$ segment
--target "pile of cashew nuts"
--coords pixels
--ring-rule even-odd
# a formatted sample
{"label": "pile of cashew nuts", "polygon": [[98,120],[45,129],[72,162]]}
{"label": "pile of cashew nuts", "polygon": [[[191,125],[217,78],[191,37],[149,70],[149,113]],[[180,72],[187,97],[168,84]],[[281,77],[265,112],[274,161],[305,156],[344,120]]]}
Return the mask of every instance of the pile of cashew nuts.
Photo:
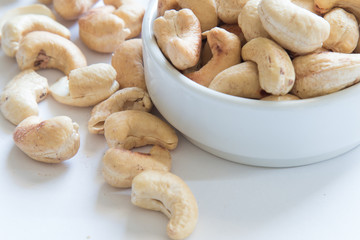
{"label": "pile of cashew nuts", "polygon": [[158,17],[154,22],[153,31],[160,49],[173,66],[195,82],[216,91],[239,97],[272,101],[295,100],[316,97],[332,93],[356,84],[360,81],[360,46],[359,36],[360,1],[356,0],[201,0],[197,1],[185,0],[160,0],[158,6]]}
{"label": "pile of cashew nuts", "polygon": [[[195,228],[198,218],[198,208],[196,200],[190,189],[182,179],[170,172],[171,168],[171,152],[178,146],[178,138],[174,128],[160,118],[151,113],[153,104],[147,92],[144,75],[142,49],[142,41],[139,36],[145,10],[142,6],[130,0],[104,0],[104,6],[92,7],[98,0],[41,0],[39,4],[12,9],[0,18],[0,35],[2,51],[8,56],[15,59],[21,72],[8,82],[0,96],[0,108],[2,115],[16,127],[13,133],[13,139],[17,147],[34,160],[47,163],[58,163],[73,158],[77,153],[80,147],[79,125],[67,116],[58,116],[45,120],[40,119],[38,103],[50,95],[59,103],[77,107],[93,107],[87,128],[90,133],[103,134],[109,148],[103,156],[103,175],[106,182],[112,186],[120,188],[132,188],[131,201],[134,205],[148,209],[160,211],[170,218],[167,228],[168,236],[173,239],[182,239],[190,235]],[[80,40],[91,50],[102,53],[112,53],[111,64],[99,63],[88,65],[85,55],[71,40],[70,30],[58,22],[51,9],[43,4],[51,4],[59,16],[66,20],[78,20]],[[51,68],[61,71],[65,75],[50,86],[47,79],[39,74],[37,70]],[[136,148],[152,145],[149,153],[135,152]]]}

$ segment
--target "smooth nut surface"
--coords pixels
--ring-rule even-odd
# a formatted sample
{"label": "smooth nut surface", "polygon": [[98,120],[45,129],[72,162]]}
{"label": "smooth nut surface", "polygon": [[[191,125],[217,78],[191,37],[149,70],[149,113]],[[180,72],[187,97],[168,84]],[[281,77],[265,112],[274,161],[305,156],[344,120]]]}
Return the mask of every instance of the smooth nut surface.
{"label": "smooth nut surface", "polygon": [[125,24],[125,28],[129,29],[130,33],[126,38],[126,39],[130,39],[139,36],[141,32],[142,26],[142,21],[145,13],[145,9],[142,4],[138,4],[134,2],[133,3],[129,3],[121,5],[118,9],[117,9],[112,13],[119,17],[123,20]]}
{"label": "smooth nut surface", "polygon": [[98,0],[53,0],[53,6],[55,11],[63,18],[67,20],[73,20],[77,19],[83,14],[89,10]]}
{"label": "smooth nut surface", "polygon": [[233,24],[237,23],[238,17],[244,6],[249,0],[214,0],[216,1],[217,13],[219,18],[225,23],[229,24]]}

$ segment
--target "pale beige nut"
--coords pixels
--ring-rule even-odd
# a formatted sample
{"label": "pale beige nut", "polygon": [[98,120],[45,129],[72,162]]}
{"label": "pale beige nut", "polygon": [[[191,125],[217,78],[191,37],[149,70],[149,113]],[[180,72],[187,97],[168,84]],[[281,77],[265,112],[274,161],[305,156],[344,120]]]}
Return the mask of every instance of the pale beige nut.
{"label": "pale beige nut", "polygon": [[3,50],[5,54],[14,58],[19,46],[19,43],[24,36],[30,32],[37,31],[47,31],[61,36],[65,38],[70,39],[70,31],[66,27],[49,17],[45,15],[31,14],[26,14],[17,16],[10,19],[5,23],[1,31],[1,45]]}
{"label": "pale beige nut", "polygon": [[142,39],[130,39],[132,40],[127,40],[120,44],[113,54],[111,60],[111,64],[117,72],[117,76],[116,79],[120,85],[120,88],[134,87],[138,87],[144,90],[147,90],[145,79],[143,59],[142,43]]}
{"label": "pale beige nut", "polygon": [[131,202],[135,205],[146,209],[163,212],[170,220],[167,226],[167,234],[172,239],[183,239],[189,236],[195,229],[198,219],[198,206],[195,198],[189,187],[187,185],[181,178],[169,172],[152,170],[148,170],[138,174],[133,180],[132,185]]}
{"label": "pale beige nut", "polygon": [[259,99],[264,97],[265,93],[260,87],[258,70],[256,62],[247,61],[236,65],[226,69],[218,74],[212,81],[209,86],[209,88],[223,93],[235,96],[247,98]]}
{"label": "pale beige nut", "polygon": [[287,94],[282,96],[273,95],[267,96],[261,99],[261,100],[266,101],[284,101],[299,100],[300,98],[294,95],[291,94]]}
{"label": "pale beige nut", "polygon": [[27,14],[33,14],[44,15],[49,17],[55,20],[56,18],[52,11],[48,7],[43,4],[37,4],[33,4],[32,5],[15,8],[8,11],[0,17],[0,41],[1,39],[1,30],[4,24],[10,19],[16,16]]}
{"label": "pale beige nut", "polygon": [[328,12],[332,9],[336,7],[339,7],[345,9],[350,12],[354,14],[357,18],[358,19],[360,19],[360,1],[356,0],[314,0],[315,8],[318,13],[323,14]]}
{"label": "pale beige nut", "polygon": [[115,7],[115,8],[119,8],[121,6],[125,4],[133,3],[135,1],[133,0],[103,0],[104,4],[107,5],[111,5]]}
{"label": "pale beige nut", "polygon": [[158,7],[157,12],[158,10],[158,16],[163,16],[165,12],[165,11],[170,10],[180,10],[180,6],[178,4],[177,0],[159,0],[158,3]]}
{"label": "pale beige nut", "polygon": [[284,95],[288,93],[292,88],[294,84],[295,80],[295,74],[291,59],[290,58],[286,51],[275,42],[269,39],[265,38],[255,38],[246,44],[242,49],[242,56],[244,60],[250,60],[256,62],[258,66],[260,86],[268,93],[275,95]]}
{"label": "pale beige nut", "polygon": [[255,38],[260,37],[271,38],[269,34],[264,28],[259,16],[258,10],[258,6],[261,1],[262,0],[249,0],[244,6],[238,16],[238,24],[240,27],[243,33],[246,40],[247,41],[249,41]]}
{"label": "pale beige nut", "polygon": [[214,0],[216,1],[217,13],[219,18],[225,23],[229,24],[233,24],[237,23],[239,15],[245,5],[249,0]]}
{"label": "pale beige nut", "polygon": [[171,150],[175,149],[178,143],[178,138],[173,128],[158,117],[148,112],[136,110],[126,110],[124,111],[114,113],[107,117],[104,126],[104,135],[109,147],[130,149],[147,145],[158,145]]}
{"label": "pale beige nut", "polygon": [[197,1],[191,0],[177,0],[179,6],[183,9],[187,8],[192,10],[198,19],[200,23],[202,32],[212,29],[212,28],[217,26],[219,21],[218,20],[217,11],[216,7],[215,0],[195,0]]}
{"label": "pale beige nut", "polygon": [[357,46],[359,39],[359,25],[354,15],[340,8],[336,8],[325,14],[324,19],[328,21],[330,25],[330,35],[328,39],[324,43],[324,47],[331,50],[335,52],[348,53],[352,53]]}
{"label": "pale beige nut", "polygon": [[88,129],[90,133],[99,134],[104,134],[104,124],[107,117],[116,112],[127,110],[137,110],[149,112],[151,111],[153,105],[151,100],[147,92],[140,88],[134,87],[128,87],[120,90],[116,92],[104,101],[98,104],[93,108],[91,112],[91,116],[88,122]]}
{"label": "pale beige nut", "polygon": [[105,180],[108,184],[114,187],[123,188],[131,188],[133,178],[140,173],[144,171],[149,170],[170,171],[171,167],[171,156],[169,150],[156,145],[152,147],[149,153],[132,152],[131,150],[111,148],[107,150],[102,160],[103,166],[102,172]]}
{"label": "pale beige nut", "polygon": [[302,54],[311,52],[321,47],[324,41],[329,37],[330,31],[330,24],[323,18],[305,9],[294,4],[289,0],[262,0],[258,6],[259,16],[264,28],[276,42],[285,48],[293,52],[302,53]]}
{"label": "pale beige nut", "polygon": [[320,96],[335,92],[352,85],[360,81],[360,54],[350,54],[331,52],[322,52],[298,57],[293,60],[293,62],[296,74],[296,79],[295,84],[291,92],[295,95],[301,98],[308,98]]}
{"label": "pale beige nut", "polygon": [[38,115],[38,102],[39,102],[45,99],[48,93],[48,83],[47,79],[41,76],[32,70],[25,70],[14,77],[5,87],[3,91],[0,96],[0,105],[1,111],[4,117],[8,120],[15,125],[19,124],[23,120],[29,116]]}
{"label": "pale beige nut", "polygon": [[79,48],[71,41],[56,34],[44,31],[35,31],[30,33],[29,33],[20,41],[19,48],[16,54],[16,60],[20,69],[22,70],[27,69],[33,69],[35,70],[49,68],[54,68],[58,69],[67,75],[74,69],[86,66],[87,64],[86,58]]}
{"label": "pale beige nut", "polygon": [[112,13],[116,10],[113,6],[106,6],[95,8],[89,11],[80,18],[78,22],[79,24],[79,34],[80,38],[85,45],[91,49],[98,52],[105,53],[110,53],[114,52],[117,47],[130,35],[130,31],[127,27],[126,29],[124,20]]}
{"label": "pale beige nut", "polygon": [[53,6],[55,11],[63,18],[67,20],[74,20],[78,19],[81,15],[87,12],[98,0],[53,0]]}
{"label": "pale beige nut", "polygon": [[241,62],[241,57],[240,55],[241,51],[241,46],[240,39],[236,35],[218,27],[216,27],[207,32],[203,33],[207,38],[212,53],[212,57],[200,70],[184,75],[196,82],[202,85],[207,87],[217,74],[226,69]]}
{"label": "pale beige nut", "polygon": [[116,79],[116,70],[109,64],[100,63],[75,69],[70,72],[69,75],[61,78],[49,88],[53,98],[57,101],[63,104],[80,107],[85,107],[92,106],[106,99],[119,89],[119,85]]}
{"label": "pale beige nut", "polygon": [[15,129],[13,136],[15,144],[26,154],[31,158],[38,161],[49,163],[58,163],[71,158],[77,153],[80,145],[79,125],[66,116],[59,116],[47,120],[41,121],[39,117],[35,116],[30,116],[21,122]]}
{"label": "pale beige nut", "polygon": [[113,12],[113,14],[119,17],[124,21],[126,30],[127,29],[129,29],[130,33],[126,38],[126,39],[130,39],[139,36],[141,32],[142,26],[142,21],[145,13],[145,9],[143,5],[135,2],[124,4],[123,4]]}
{"label": "pale beige nut", "polygon": [[305,9],[316,14],[319,14],[316,11],[315,7],[314,0],[291,0],[292,3],[296,4],[296,5]]}
{"label": "pale beige nut", "polygon": [[177,69],[182,70],[195,66],[198,62],[200,57],[201,43],[201,33],[200,24],[197,18],[191,10],[187,9],[183,9],[179,11],[172,10],[166,11],[163,17],[158,17],[154,22],[153,29],[158,45],[163,53]]}

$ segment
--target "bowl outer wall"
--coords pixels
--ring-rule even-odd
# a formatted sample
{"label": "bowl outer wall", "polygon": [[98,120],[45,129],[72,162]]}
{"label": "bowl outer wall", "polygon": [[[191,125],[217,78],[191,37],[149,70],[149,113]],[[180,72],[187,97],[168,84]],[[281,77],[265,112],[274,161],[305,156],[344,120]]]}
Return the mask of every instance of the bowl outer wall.
{"label": "bowl outer wall", "polygon": [[142,31],[145,78],[149,93],[155,105],[164,118],[194,144],[207,151],[225,159],[250,165],[274,167],[283,167],[296,166],[313,163],[334,157],[360,144],[360,113],[359,109],[360,99],[360,84],[335,93],[317,98],[283,102],[269,102],[236,97],[217,92],[202,86],[185,77],[171,65],[163,55],[158,47],[152,31],[152,23],[157,14],[157,0],[151,0],[144,18]]}

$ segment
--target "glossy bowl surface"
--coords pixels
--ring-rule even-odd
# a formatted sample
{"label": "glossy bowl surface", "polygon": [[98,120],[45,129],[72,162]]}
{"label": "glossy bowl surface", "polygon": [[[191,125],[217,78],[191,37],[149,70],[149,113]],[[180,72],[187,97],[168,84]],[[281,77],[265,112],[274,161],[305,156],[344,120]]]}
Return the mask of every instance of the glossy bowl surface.
{"label": "glossy bowl surface", "polygon": [[152,31],[152,24],[157,14],[157,0],[151,0],[144,18],[142,31],[145,74],[148,91],[155,105],[164,118],[194,144],[202,149],[219,157],[236,162],[249,165],[272,167],[285,167],[305,165],[329,159],[352,149],[360,144],[360,84],[329,95],[310,99],[282,102],[272,102],[255,100],[236,97],[217,92],[202,86],[185,77],[171,65],[163,55],[158,47]]}

